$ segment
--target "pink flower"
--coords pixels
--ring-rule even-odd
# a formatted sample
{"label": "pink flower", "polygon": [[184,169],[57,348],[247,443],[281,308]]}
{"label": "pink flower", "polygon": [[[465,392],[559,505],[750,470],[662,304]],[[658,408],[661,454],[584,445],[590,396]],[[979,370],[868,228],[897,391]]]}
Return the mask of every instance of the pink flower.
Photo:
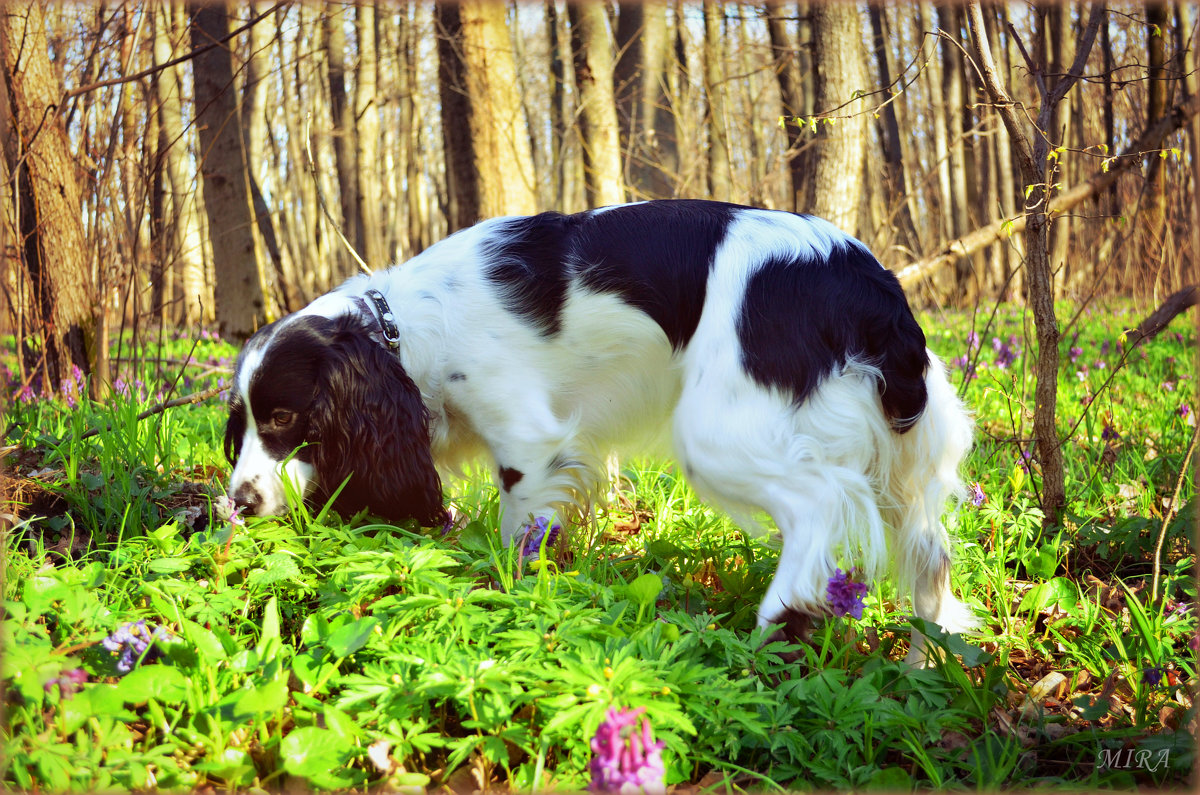
{"label": "pink flower", "polygon": [[589,766],[592,778],[588,789],[594,792],[657,795],[665,794],[665,768],[661,754],[666,743],[654,741],[649,721],[643,717],[644,707],[631,710],[621,710],[615,707],[610,707],[590,744],[594,755]]}

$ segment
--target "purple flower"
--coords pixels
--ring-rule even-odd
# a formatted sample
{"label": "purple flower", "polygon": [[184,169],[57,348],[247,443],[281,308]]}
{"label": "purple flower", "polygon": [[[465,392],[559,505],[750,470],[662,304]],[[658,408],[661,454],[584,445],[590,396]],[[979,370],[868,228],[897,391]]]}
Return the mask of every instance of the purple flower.
{"label": "purple flower", "polygon": [[36,398],[34,393],[29,384],[25,384],[17,394],[18,399],[21,403],[28,404],[33,403]]}
{"label": "purple flower", "polygon": [[854,568],[844,573],[839,567],[830,579],[827,588],[826,595],[834,615],[839,616],[851,615],[854,619],[861,619],[864,606],[864,599],[869,590],[867,583],[853,581],[855,572]]}
{"label": "purple flower", "polygon": [[1142,672],[1143,679],[1147,685],[1154,687],[1158,686],[1161,682],[1163,677],[1163,671],[1161,667],[1155,666],[1145,668]]}
{"label": "purple flower", "polygon": [[1106,340],[1101,343],[1100,351],[1102,355],[1107,355],[1111,348],[1111,341]]}
{"label": "purple flower", "polygon": [[1121,435],[1119,433],[1113,426],[1106,422],[1105,423],[1101,435],[1101,439],[1105,441],[1117,441],[1121,439]]}
{"label": "purple flower", "polygon": [[119,395],[126,397],[129,395],[129,386],[122,378],[118,377],[113,383],[113,390]]}
{"label": "purple flower", "polygon": [[631,710],[621,710],[615,707],[610,707],[590,743],[593,754],[589,767],[592,779],[588,789],[594,792],[657,795],[665,794],[665,768],[661,753],[666,743],[654,740],[649,720],[643,717],[644,707]]}
{"label": "purple flower", "polygon": [[1171,381],[1163,381],[1162,384],[1163,389],[1168,392],[1172,392],[1175,391],[1175,382]]}
{"label": "purple flower", "polygon": [[1033,460],[1033,456],[1031,452],[1023,449],[1020,454],[1020,460],[1017,462],[1021,469],[1028,473]]}
{"label": "purple flower", "polygon": [[1009,341],[1005,342],[1001,341],[998,337],[994,337],[992,341],[992,346],[997,355],[995,361],[996,366],[1004,370],[1014,362],[1019,351],[1016,347],[1016,336],[1010,336]]}
{"label": "purple flower", "polygon": [[557,522],[550,524],[550,520],[546,517],[537,517],[526,532],[522,552],[523,557],[533,560],[538,560],[543,538],[547,548],[553,548],[562,526]]}
{"label": "purple flower", "polygon": [[986,496],[981,486],[978,482],[972,482],[970,489],[970,499],[973,506],[978,507],[982,506],[986,499]]}
{"label": "purple flower", "polygon": [[152,644],[156,641],[167,643],[174,641],[174,637],[161,626],[151,631],[143,618],[135,622],[127,622],[102,641],[102,645],[111,652],[120,654],[116,667],[122,674],[131,671],[135,663],[143,658],[151,649]]}
{"label": "purple flower", "polygon": [[1189,403],[1184,403],[1179,406],[1177,411],[1178,415],[1182,418],[1187,418],[1190,413],[1191,409]]}
{"label": "purple flower", "polygon": [[87,674],[82,668],[74,668],[65,672],[60,676],[49,681],[44,684],[44,689],[48,694],[56,684],[60,691],[60,695],[63,700],[69,699],[79,690],[81,685],[89,679]]}
{"label": "purple flower", "polygon": [[1071,363],[1074,364],[1079,357],[1083,354],[1083,348],[1076,346],[1072,346],[1069,351],[1069,358]]}
{"label": "purple flower", "polygon": [[967,334],[967,342],[970,350],[974,350],[978,348],[980,344],[980,339],[978,334],[973,330]]}

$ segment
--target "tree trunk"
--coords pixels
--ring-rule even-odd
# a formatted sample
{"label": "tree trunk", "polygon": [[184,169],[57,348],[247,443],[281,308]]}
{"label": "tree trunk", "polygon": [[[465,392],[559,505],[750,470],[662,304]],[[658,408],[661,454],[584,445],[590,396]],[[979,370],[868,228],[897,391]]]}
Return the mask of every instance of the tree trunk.
{"label": "tree trunk", "polygon": [[709,0],[703,2],[704,34],[703,60],[708,162],[708,191],[711,198],[722,201],[729,201],[732,194],[732,180],[726,112],[725,89],[723,84],[724,64],[724,55],[723,7]]}
{"label": "tree trunk", "polygon": [[[1137,253],[1130,261],[1131,270],[1147,263],[1155,271],[1163,256],[1165,235],[1168,234],[1166,194],[1163,184],[1161,158],[1149,156],[1146,169],[1144,216],[1137,226]],[[1169,91],[1173,84],[1167,76],[1166,44],[1168,37],[1168,4],[1163,0],[1147,0],[1145,7],[1146,17],[1147,81],[1146,119],[1147,123],[1162,116],[1167,106]],[[1130,270],[1126,283],[1132,280],[1135,271]]]}
{"label": "tree trunk", "polygon": [[439,80],[451,215],[448,220],[452,230],[475,223],[482,218],[511,214],[532,214],[537,206],[529,140],[516,86],[516,68],[510,42],[504,5],[486,0],[465,0],[461,3],[441,2],[434,4],[438,27]]}
{"label": "tree trunk", "polygon": [[[274,319],[279,316],[279,305],[285,313],[292,311],[287,294],[281,252],[270,209],[262,192],[262,175],[266,173],[267,155],[267,112],[276,104],[266,102],[270,72],[266,59],[272,36],[270,27],[260,22],[248,30],[242,95],[240,127],[242,132],[247,184],[250,193],[255,235],[256,251],[270,260],[271,267],[262,270],[267,319]],[[253,2],[249,7],[252,14],[257,16],[266,10],[260,2]]]}
{"label": "tree trunk", "polygon": [[[950,37],[951,42],[941,41],[942,96],[947,140],[946,159],[950,191],[944,198],[943,212],[949,215],[951,237],[960,237],[970,230],[969,209],[971,205],[968,171],[973,153],[968,151],[966,139],[970,127],[966,122],[968,102],[961,45],[961,11],[956,4],[941,3],[936,7],[939,27],[944,35]],[[960,306],[969,306],[975,303],[980,276],[976,257],[964,257],[956,264],[955,275],[954,301]]]}
{"label": "tree trunk", "polygon": [[1037,455],[1042,467],[1042,505],[1045,526],[1057,525],[1065,505],[1065,488],[1062,452],[1055,425],[1057,400],[1058,347],[1059,333],[1053,300],[1052,274],[1049,259],[1049,226],[1048,206],[1050,191],[1046,181],[1049,146],[1045,134],[1053,110],[1079,78],[1093,43],[1104,11],[1102,6],[1093,7],[1087,28],[1081,34],[1072,69],[1056,81],[1053,88],[1042,94],[1033,143],[1028,138],[1006,88],[1000,84],[990,50],[978,0],[972,0],[967,7],[973,55],[981,70],[981,77],[987,92],[1013,138],[1026,191],[1025,213],[1028,218],[1025,234],[1029,291],[1038,340],[1037,379],[1035,390],[1034,430],[1037,443]]}
{"label": "tree trunk", "polygon": [[7,213],[15,219],[16,253],[23,263],[30,290],[22,308],[33,336],[40,338],[41,354],[37,359],[27,339],[23,353],[28,367],[41,372],[43,388],[56,390],[73,381],[73,366],[85,373],[90,372],[92,338],[95,328],[93,292],[86,254],[89,250],[80,215],[81,193],[70,143],[57,107],[63,92],[48,56],[45,8],[36,0],[22,6],[6,6],[0,13],[0,141],[10,186],[9,195],[14,206]]}
{"label": "tree trunk", "polygon": [[560,26],[555,0],[545,0],[544,4],[550,72],[550,124],[552,193],[555,207],[561,209],[565,207],[566,173],[566,142],[567,134],[564,54],[559,32]]}
{"label": "tree trunk", "polygon": [[[266,319],[262,269],[253,234],[253,220],[230,50],[219,45],[200,52],[193,62],[194,87],[208,229],[214,257],[216,318],[222,335],[235,340],[247,339]],[[193,6],[192,47],[197,50],[228,35],[229,29],[226,6],[203,4]]]}
{"label": "tree trunk", "polygon": [[528,134],[517,91],[516,68],[510,39],[505,6],[490,0],[465,0],[461,4],[462,25],[469,94],[471,99],[470,127],[472,135],[475,171],[479,174],[480,203],[483,218],[511,214],[531,214],[537,211],[536,190]]}
{"label": "tree trunk", "polygon": [[674,194],[674,176],[678,169],[678,154],[669,97],[666,92],[667,68],[670,58],[666,3],[661,0],[626,0],[618,3],[618,21],[616,35],[617,62],[614,66],[614,88],[621,131],[621,149],[626,159],[625,178],[634,198],[666,198]]}
{"label": "tree trunk", "polygon": [[[211,323],[215,318],[212,291],[206,276],[203,252],[204,242],[198,218],[197,190],[188,173],[189,156],[183,121],[183,87],[177,66],[166,66],[154,74],[154,84],[157,103],[158,143],[159,161],[162,174],[162,205],[156,257],[164,274],[174,270],[182,287],[180,311],[171,314],[186,324],[197,322]],[[156,65],[162,65],[178,56],[174,43],[181,38],[180,7],[166,0],[157,6],[152,23],[154,31],[153,57]],[[164,302],[171,302],[176,297],[163,287],[160,294]]]}
{"label": "tree trunk", "polygon": [[473,225],[482,215],[478,182],[479,177],[474,170],[472,136],[468,120],[472,112],[463,53],[464,41],[459,3],[455,0],[440,0],[434,5],[439,67],[438,78],[447,189],[447,223],[449,233]]}
{"label": "tree trunk", "polygon": [[814,108],[818,120],[814,145],[803,152],[804,170],[807,176],[804,211],[827,219],[848,233],[856,236],[859,226],[859,212],[862,205],[868,116],[866,102],[857,94],[867,92],[871,88],[866,74],[861,21],[857,6],[847,3],[814,3],[812,7],[813,49],[816,94]]}
{"label": "tree trunk", "polygon": [[[909,193],[907,166],[895,101],[886,104],[880,111],[881,123],[881,138],[886,166],[885,179],[888,190],[887,200],[890,207],[894,207],[898,236],[905,249],[911,252],[922,252],[921,240],[914,223],[915,196]],[[875,0],[869,4],[869,10],[876,61],[884,91],[894,91],[888,48],[889,39],[885,5]]]}
{"label": "tree trunk", "polygon": [[578,116],[583,157],[586,196],[589,208],[622,203],[624,199],[618,123],[613,92],[613,47],[603,6],[590,0],[567,3],[571,33],[573,62],[580,109]]}
{"label": "tree trunk", "polygon": [[[331,2],[322,18],[323,41],[328,67],[328,84],[334,154],[341,212],[341,232],[361,256],[364,244],[358,239],[359,223],[357,213],[359,208],[356,154],[353,138],[354,132],[353,106],[348,101],[345,77],[346,73],[345,6],[335,6]],[[355,271],[350,254],[338,247],[339,275],[345,277]]]}
{"label": "tree trunk", "polygon": [[380,134],[379,106],[376,102],[377,90],[377,56],[374,6],[360,1],[355,7],[355,27],[357,51],[353,97],[353,141],[355,149],[356,201],[356,237],[360,254],[372,270],[388,266],[388,257],[384,241],[381,201],[382,191],[379,142]]}
{"label": "tree trunk", "polygon": [[805,93],[802,88],[799,68],[796,62],[797,48],[788,37],[784,19],[785,13],[781,0],[765,0],[769,39],[774,63],[774,70],[780,90],[781,114],[787,142],[787,156],[792,199],[789,209],[797,212],[801,206],[806,178],[800,153],[802,149],[804,128],[802,117],[807,115],[804,105]]}

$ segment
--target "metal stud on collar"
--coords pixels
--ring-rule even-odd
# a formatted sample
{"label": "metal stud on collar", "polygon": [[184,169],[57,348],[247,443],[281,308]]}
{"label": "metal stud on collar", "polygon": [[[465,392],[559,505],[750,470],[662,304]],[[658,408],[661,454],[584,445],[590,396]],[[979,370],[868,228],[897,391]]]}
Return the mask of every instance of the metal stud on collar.
{"label": "metal stud on collar", "polygon": [[378,289],[368,289],[365,294],[374,303],[385,342],[392,348],[398,347],[400,339],[398,328],[395,323],[395,318],[383,294]]}

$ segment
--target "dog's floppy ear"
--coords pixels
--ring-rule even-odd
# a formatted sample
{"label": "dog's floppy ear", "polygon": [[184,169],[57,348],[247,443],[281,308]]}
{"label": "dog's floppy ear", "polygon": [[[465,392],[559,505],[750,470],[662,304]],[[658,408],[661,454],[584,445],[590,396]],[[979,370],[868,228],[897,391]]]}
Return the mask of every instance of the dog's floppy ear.
{"label": "dog's floppy ear", "polygon": [[424,526],[438,526],[446,521],[440,479],[433,464],[429,433],[429,416],[417,387],[401,365],[397,355],[375,341],[360,328],[340,328],[334,332],[318,374],[315,401],[311,409],[309,440],[314,443],[313,459],[320,488],[328,497],[349,477],[334,506],[345,512],[356,512],[364,508],[394,521],[416,519]]}
{"label": "dog's floppy ear", "polygon": [[246,409],[239,397],[234,397],[229,404],[229,414],[225,428],[223,448],[227,459],[231,464],[236,464],[237,460],[240,455],[243,439],[247,425]]}

